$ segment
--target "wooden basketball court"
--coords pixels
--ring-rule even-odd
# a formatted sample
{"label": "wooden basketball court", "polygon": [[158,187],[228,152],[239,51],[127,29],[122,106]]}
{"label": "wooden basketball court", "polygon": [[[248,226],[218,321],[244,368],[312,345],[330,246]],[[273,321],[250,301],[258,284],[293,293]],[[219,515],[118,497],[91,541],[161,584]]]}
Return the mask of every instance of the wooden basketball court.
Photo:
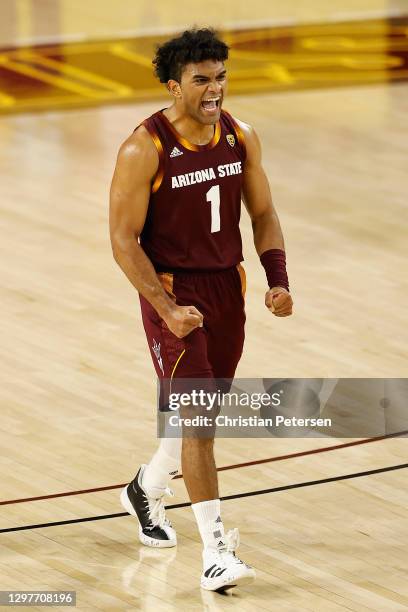
{"label": "wooden basketball court", "polygon": [[[258,582],[224,596],[199,590],[201,544],[182,479],[173,480],[176,497],[169,501],[169,516],[178,533],[178,549],[152,550],[139,545],[135,520],[123,515],[117,494],[156,448],[155,377],[142,328],[137,295],[112,259],[108,233],[108,190],[119,145],[142,119],[167,103],[154,101],[37,113],[11,113],[0,118],[1,250],[0,266],[2,343],[1,402],[0,590],[76,590],[78,610],[271,610],[339,612],[343,610],[392,612],[408,610],[406,542],[408,537],[407,441],[405,436],[374,439],[303,438],[281,439],[220,439],[215,443],[221,495],[225,526],[240,528],[242,557],[258,570]],[[265,277],[253,247],[249,219],[243,210],[242,229],[247,280],[246,347],[237,375],[241,377],[402,378],[407,377],[407,174],[408,84],[402,80],[397,84],[382,82],[279,92],[254,92],[228,97],[225,108],[255,127],[262,141],[265,166],[285,235],[289,275],[295,307],[293,318],[273,318],[264,307]]]}

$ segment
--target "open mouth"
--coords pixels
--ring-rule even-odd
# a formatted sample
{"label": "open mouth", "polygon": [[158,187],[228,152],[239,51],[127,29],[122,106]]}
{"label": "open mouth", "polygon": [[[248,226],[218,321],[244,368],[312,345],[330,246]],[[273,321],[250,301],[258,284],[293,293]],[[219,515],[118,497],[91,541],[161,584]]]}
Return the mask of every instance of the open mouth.
{"label": "open mouth", "polygon": [[220,96],[216,97],[210,98],[204,100],[201,102],[201,106],[206,112],[211,113],[216,113],[220,105],[221,100]]}

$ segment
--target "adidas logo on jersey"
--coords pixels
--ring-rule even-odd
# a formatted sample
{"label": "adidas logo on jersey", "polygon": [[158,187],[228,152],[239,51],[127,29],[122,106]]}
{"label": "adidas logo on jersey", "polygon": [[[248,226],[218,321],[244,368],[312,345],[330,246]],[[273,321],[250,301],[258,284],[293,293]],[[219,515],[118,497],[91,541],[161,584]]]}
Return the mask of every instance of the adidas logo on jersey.
{"label": "adidas logo on jersey", "polygon": [[171,152],[170,155],[171,158],[178,156],[183,155],[183,152],[181,151],[175,146]]}

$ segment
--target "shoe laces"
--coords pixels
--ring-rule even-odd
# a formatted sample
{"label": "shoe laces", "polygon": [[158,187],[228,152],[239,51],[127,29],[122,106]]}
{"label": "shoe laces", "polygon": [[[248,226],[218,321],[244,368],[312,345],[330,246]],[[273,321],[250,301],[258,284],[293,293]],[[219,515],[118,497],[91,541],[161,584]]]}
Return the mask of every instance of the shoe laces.
{"label": "shoe laces", "polygon": [[165,513],[164,498],[166,496],[174,497],[174,494],[172,490],[167,487],[164,491],[162,496],[156,499],[152,498],[148,498],[149,506],[149,517],[154,527],[158,526],[158,527],[162,528],[165,526],[171,526],[170,521],[166,517]]}
{"label": "shoe laces", "polygon": [[240,542],[240,537],[238,528],[234,528],[227,533],[225,537],[225,545],[218,550],[219,554],[219,558],[223,563],[225,567],[230,563],[236,564],[243,565],[250,569],[250,566],[246,564],[240,559],[236,556],[235,552],[239,546]]}
{"label": "shoe laces", "polygon": [[233,553],[234,553],[237,548],[239,547],[240,541],[239,531],[237,527],[233,529],[229,530],[225,537],[226,543],[226,552]]}
{"label": "shoe laces", "polygon": [[228,555],[227,558],[231,555],[235,558],[235,550],[239,547],[240,539],[238,527],[228,531],[224,537],[225,543],[221,546],[217,548],[217,551],[220,556],[220,559],[226,560],[224,555]]}

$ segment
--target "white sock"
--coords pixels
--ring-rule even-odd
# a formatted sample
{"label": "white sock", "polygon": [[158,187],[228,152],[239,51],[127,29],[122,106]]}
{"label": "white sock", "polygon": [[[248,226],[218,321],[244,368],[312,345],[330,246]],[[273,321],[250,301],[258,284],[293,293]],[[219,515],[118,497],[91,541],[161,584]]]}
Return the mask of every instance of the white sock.
{"label": "white sock", "polygon": [[182,438],[162,438],[159,445],[158,449],[145,469],[143,474],[142,485],[148,495],[154,498],[160,497],[164,490],[169,484],[172,478],[178,473],[181,462],[181,450]]}
{"label": "white sock", "polygon": [[224,527],[220,515],[220,499],[216,499],[192,504],[191,507],[194,513],[202,540],[203,541],[204,549],[209,548],[217,548],[225,543],[224,535],[225,537]]}

